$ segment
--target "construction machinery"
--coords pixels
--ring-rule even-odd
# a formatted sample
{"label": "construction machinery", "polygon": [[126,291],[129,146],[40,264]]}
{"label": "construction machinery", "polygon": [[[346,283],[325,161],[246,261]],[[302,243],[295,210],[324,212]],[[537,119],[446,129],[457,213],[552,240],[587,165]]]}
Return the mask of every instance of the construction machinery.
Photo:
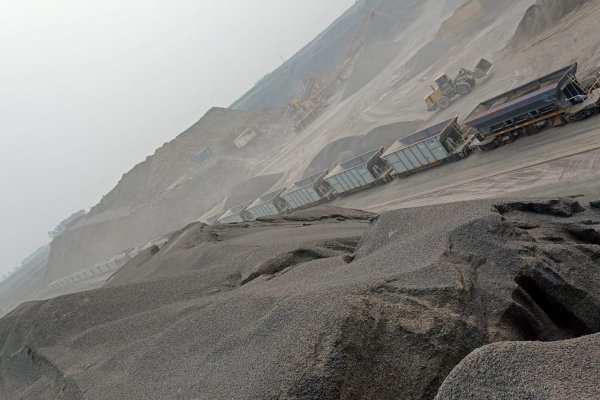
{"label": "construction machinery", "polygon": [[373,24],[373,19],[376,15],[375,11],[371,10],[365,10],[363,21],[350,41],[341,62],[335,70],[325,73],[319,77],[313,76],[307,81],[303,83],[302,92],[301,96],[293,100],[290,105],[287,115],[292,115],[295,131],[300,132],[317,119],[328,106],[328,101],[335,92],[348,78],[352,74],[356,61],[359,57],[365,45],[365,36],[369,30],[369,26]]}
{"label": "construction machinery", "polygon": [[301,131],[319,116],[327,106],[327,99],[328,95],[326,91],[326,87],[320,79],[316,77],[312,77],[309,81],[304,84],[303,93],[302,97],[293,101],[290,105],[294,115],[294,126],[296,131]]}
{"label": "construction machinery", "polygon": [[435,86],[432,84],[432,92],[428,94],[425,100],[426,105],[429,112],[435,111],[439,109],[445,109],[450,106],[454,97],[459,96],[466,96],[470,94],[475,86],[477,81],[489,75],[493,66],[491,62],[482,57],[473,71],[461,68],[453,80],[445,73],[439,76],[435,80]]}

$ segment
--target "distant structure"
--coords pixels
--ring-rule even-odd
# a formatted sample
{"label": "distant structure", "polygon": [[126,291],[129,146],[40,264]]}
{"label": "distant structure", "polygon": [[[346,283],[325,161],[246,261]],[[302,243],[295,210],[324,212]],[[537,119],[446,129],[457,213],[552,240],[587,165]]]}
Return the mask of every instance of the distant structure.
{"label": "distant structure", "polygon": [[100,282],[107,279],[118,270],[143,251],[151,248],[155,246],[161,249],[168,241],[168,235],[164,235],[149,242],[143,246],[133,249],[128,250],[108,260],[106,260],[93,266],[79,271],[48,284],[48,287],[52,289],[58,289],[80,283],[90,283],[94,281]]}
{"label": "distant structure", "polygon": [[213,152],[210,148],[206,147],[199,152],[194,155],[192,159],[193,159],[194,163],[199,164],[204,163],[202,162],[206,161],[212,157],[214,153]]}
{"label": "distant structure", "polygon": [[235,139],[234,138],[234,143],[237,148],[241,150],[257,137],[257,132],[252,128],[248,128],[250,129],[245,130],[242,134]]}

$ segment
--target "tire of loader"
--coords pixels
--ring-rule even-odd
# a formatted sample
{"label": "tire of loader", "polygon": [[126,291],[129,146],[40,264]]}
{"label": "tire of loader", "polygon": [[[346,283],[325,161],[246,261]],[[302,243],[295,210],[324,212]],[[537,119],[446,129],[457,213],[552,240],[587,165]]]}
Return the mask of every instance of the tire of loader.
{"label": "tire of loader", "polygon": [[448,108],[451,104],[451,102],[449,98],[445,96],[442,96],[437,102],[438,107],[443,110]]}
{"label": "tire of loader", "polygon": [[472,86],[467,82],[461,82],[463,83],[459,83],[456,87],[456,92],[463,97],[469,95],[472,91]]}

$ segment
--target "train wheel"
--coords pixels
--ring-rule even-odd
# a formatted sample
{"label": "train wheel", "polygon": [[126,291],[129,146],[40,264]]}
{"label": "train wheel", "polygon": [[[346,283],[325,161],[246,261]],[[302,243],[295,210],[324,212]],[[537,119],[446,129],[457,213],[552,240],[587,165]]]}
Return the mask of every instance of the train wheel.
{"label": "train wheel", "polygon": [[579,118],[577,114],[568,114],[564,116],[567,123],[572,123],[577,122],[581,120],[581,118]]}

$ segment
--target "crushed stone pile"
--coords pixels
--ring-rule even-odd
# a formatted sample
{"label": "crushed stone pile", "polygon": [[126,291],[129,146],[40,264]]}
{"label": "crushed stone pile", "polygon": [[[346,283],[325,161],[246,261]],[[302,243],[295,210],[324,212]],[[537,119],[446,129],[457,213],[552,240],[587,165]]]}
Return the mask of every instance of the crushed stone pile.
{"label": "crushed stone pile", "polygon": [[564,17],[574,11],[589,0],[537,0],[535,4],[530,7],[525,14],[511,42],[512,47],[516,47],[533,38],[548,29],[552,27]]}
{"label": "crushed stone pile", "polygon": [[[562,341],[600,333],[600,249],[596,235],[600,230],[600,216],[587,199],[553,199],[468,202],[386,212],[380,215],[328,207],[302,211],[300,215],[242,224],[207,226],[196,222],[174,233],[165,247],[125,266],[105,288],[23,305],[0,321],[0,398],[131,399],[250,399],[257,398],[310,399],[350,398],[407,399],[433,399],[447,376],[468,354],[485,345],[506,341]],[[512,359],[507,356],[497,371],[512,371]],[[572,383],[551,381],[556,391],[565,390]],[[542,371],[530,370],[535,378],[552,377]],[[551,386],[541,382],[528,393],[537,397],[536,387]],[[577,355],[566,346],[563,350],[567,356]],[[574,210],[569,216],[555,210]]]}
{"label": "crushed stone pile", "polygon": [[598,364],[600,357],[600,335],[596,334],[575,339],[547,343],[537,342],[506,342],[489,345],[475,351],[459,364],[446,380],[442,386],[436,400],[488,399],[492,400],[515,399],[553,399],[570,400],[595,399],[600,396],[597,378],[599,373]]}

